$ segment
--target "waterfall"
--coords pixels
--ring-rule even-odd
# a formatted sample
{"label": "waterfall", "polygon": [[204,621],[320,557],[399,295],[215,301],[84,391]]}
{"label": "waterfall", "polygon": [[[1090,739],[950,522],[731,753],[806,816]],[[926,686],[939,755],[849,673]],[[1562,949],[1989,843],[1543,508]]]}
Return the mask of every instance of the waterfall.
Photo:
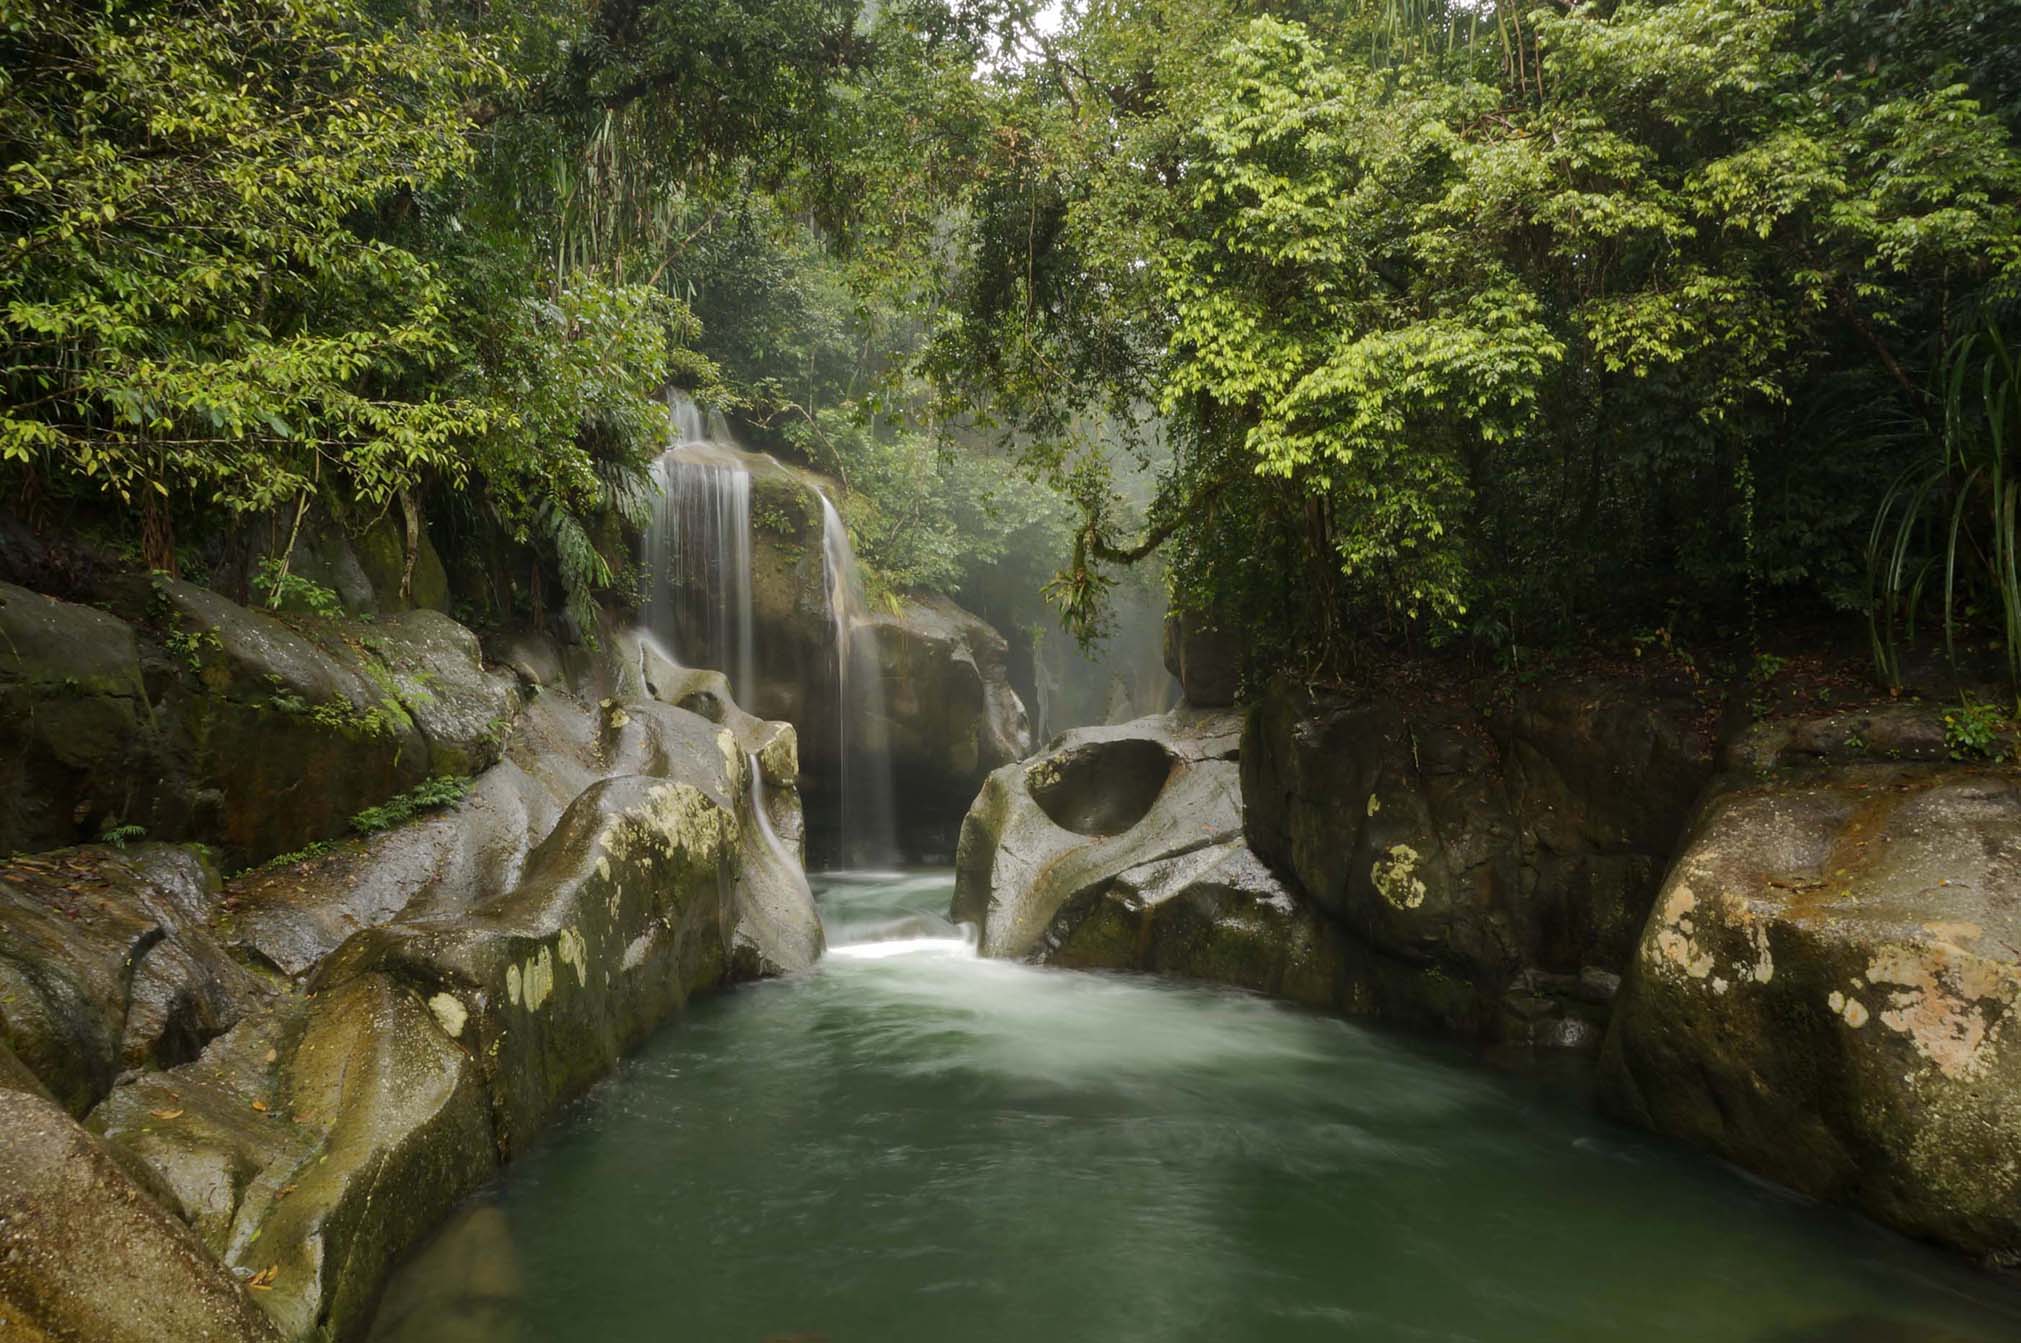
{"label": "waterfall", "polygon": [[661,496],[645,541],[644,565],[650,582],[645,614],[647,626],[685,666],[720,668],[729,679],[733,697],[745,703],[756,691],[750,516],[751,483],[719,412],[704,413],[689,397],[675,393],[670,406],[674,445],[654,466]]}
{"label": "waterfall", "polygon": [[[649,633],[683,666],[722,669],[740,706],[751,710],[758,699],[756,634],[752,579],[752,478],[746,463],[757,461],[760,470],[780,468],[763,458],[751,458],[736,444],[719,412],[706,411],[678,392],[669,403],[672,445],[654,467],[662,493],[644,542],[643,565],[649,580],[643,619]],[[826,495],[817,490],[821,511],[821,580],[833,676],[832,713],[824,713],[817,698],[801,705],[796,725],[804,742],[830,731],[836,747],[834,771],[822,771],[819,794],[833,798],[828,814],[837,824],[836,857],[857,864],[890,864],[898,854],[886,708],[876,635],[869,623],[861,573],[842,520]],[[765,649],[768,669],[795,656],[791,646]]]}
{"label": "waterfall", "polygon": [[821,493],[824,584],[833,634],[837,687],[836,732],[840,767],[840,851],[852,863],[890,863],[897,857],[894,796],[882,673],[874,634],[863,625],[866,606],[860,572],[844,524],[826,495]]}

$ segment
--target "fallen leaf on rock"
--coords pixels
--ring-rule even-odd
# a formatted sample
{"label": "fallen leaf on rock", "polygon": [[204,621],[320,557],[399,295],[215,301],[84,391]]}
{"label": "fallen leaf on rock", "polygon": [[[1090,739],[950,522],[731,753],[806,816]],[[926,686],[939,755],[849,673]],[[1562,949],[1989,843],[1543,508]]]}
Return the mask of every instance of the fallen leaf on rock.
{"label": "fallen leaf on rock", "polygon": [[180,1108],[169,1108],[167,1109],[151,1109],[150,1114],[155,1118],[161,1120],[174,1120],[186,1112]]}
{"label": "fallen leaf on rock", "polygon": [[248,1289],[258,1291],[270,1290],[277,1275],[277,1265],[270,1265],[257,1273],[246,1282]]}
{"label": "fallen leaf on rock", "polygon": [[265,1052],[264,1061],[269,1064],[276,1063],[278,1056],[278,1052],[276,1048],[271,1047]]}
{"label": "fallen leaf on rock", "polygon": [[264,1113],[268,1112],[269,1108],[268,1104],[262,1100],[256,1099],[251,1102],[251,1108],[258,1112]]}

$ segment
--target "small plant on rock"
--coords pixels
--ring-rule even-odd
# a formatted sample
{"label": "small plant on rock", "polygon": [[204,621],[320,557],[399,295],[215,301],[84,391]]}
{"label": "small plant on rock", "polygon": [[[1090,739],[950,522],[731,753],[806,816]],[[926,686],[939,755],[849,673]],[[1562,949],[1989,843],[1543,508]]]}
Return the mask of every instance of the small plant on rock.
{"label": "small plant on rock", "polygon": [[140,825],[109,820],[101,831],[98,838],[101,843],[109,844],[118,849],[124,850],[129,842],[138,842],[144,839],[147,833],[146,827]]}
{"label": "small plant on rock", "polygon": [[351,828],[360,835],[370,835],[402,825],[426,812],[458,802],[468,794],[474,785],[474,779],[460,776],[437,776],[425,780],[419,785],[380,804],[357,813],[351,820]]}
{"label": "small plant on rock", "polygon": [[322,617],[334,617],[343,614],[342,603],[335,590],[290,571],[279,558],[268,556],[260,560],[252,584],[273,610],[292,605]]}
{"label": "small plant on rock", "polygon": [[1946,743],[1951,759],[2004,761],[2009,757],[2015,725],[1990,703],[1982,703],[1965,694],[1961,696],[1960,709],[1946,712],[1944,718]]}

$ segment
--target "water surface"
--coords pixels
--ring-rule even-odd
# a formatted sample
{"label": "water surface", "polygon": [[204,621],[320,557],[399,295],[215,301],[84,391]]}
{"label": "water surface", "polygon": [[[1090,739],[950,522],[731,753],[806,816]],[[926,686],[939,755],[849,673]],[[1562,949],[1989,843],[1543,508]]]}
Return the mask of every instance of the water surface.
{"label": "water surface", "polygon": [[1566,1088],[1478,1069],[1455,1053],[1251,997],[1126,977],[982,961],[944,920],[952,880],[917,874],[836,874],[815,880],[833,950],[814,972],[700,1001],[589,1096],[407,1266],[386,1298],[374,1336],[381,1343],[762,1343],[1099,1343],[1677,1340],[1692,1343],[1990,1343],[2021,1338],[2021,1294],[1941,1254],[1594,1118]]}

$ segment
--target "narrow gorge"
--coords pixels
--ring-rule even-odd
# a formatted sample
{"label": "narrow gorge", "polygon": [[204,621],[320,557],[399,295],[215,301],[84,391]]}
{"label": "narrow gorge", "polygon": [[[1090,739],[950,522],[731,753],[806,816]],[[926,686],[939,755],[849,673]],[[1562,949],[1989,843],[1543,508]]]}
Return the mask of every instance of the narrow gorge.
{"label": "narrow gorge", "polygon": [[2010,1343],[2021,1335],[2021,4],[1903,0],[1104,0],[18,0],[0,37],[0,1343]]}

